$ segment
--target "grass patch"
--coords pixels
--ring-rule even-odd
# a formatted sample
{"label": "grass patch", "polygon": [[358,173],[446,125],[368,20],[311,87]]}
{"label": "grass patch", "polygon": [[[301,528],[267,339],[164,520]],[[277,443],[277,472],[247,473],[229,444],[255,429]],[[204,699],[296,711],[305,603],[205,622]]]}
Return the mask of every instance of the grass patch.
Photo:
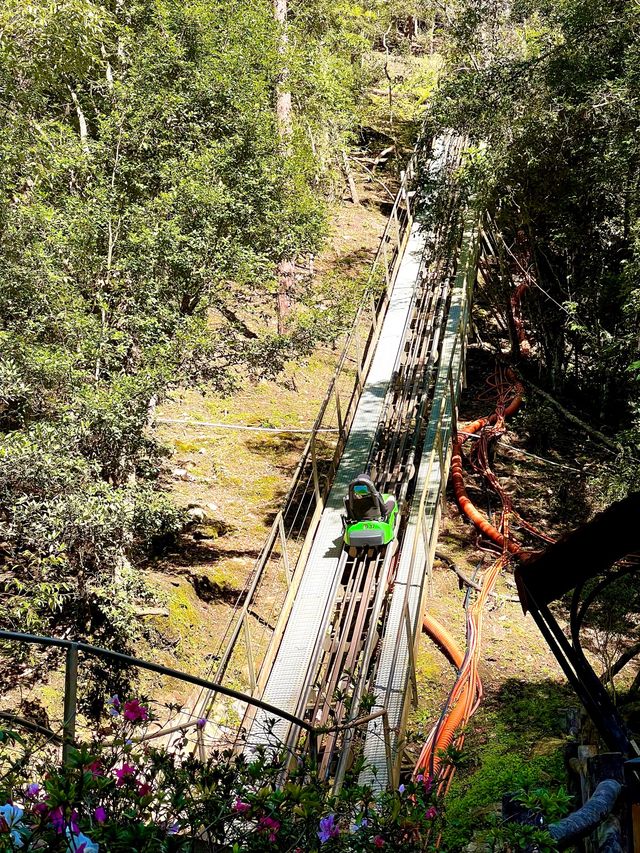
{"label": "grass patch", "polygon": [[465,743],[464,757],[445,802],[445,825],[441,849],[450,853],[464,849],[474,835],[490,828],[495,815],[499,813],[502,796],[506,793],[542,787],[555,791],[566,782],[564,755],[563,709],[572,704],[567,687],[551,681],[532,683],[511,679],[503,685],[493,705],[481,708],[473,722],[473,727]]}

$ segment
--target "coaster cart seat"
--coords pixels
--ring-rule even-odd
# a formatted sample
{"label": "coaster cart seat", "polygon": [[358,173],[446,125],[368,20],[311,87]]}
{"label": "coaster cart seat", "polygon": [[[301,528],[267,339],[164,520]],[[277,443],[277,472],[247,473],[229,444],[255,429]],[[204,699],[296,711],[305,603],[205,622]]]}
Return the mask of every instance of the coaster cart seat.
{"label": "coaster cart seat", "polygon": [[343,519],[345,545],[354,548],[372,548],[385,546],[393,540],[398,504],[393,495],[380,493],[367,475],[361,475],[350,483],[347,495],[344,500],[346,513]]}

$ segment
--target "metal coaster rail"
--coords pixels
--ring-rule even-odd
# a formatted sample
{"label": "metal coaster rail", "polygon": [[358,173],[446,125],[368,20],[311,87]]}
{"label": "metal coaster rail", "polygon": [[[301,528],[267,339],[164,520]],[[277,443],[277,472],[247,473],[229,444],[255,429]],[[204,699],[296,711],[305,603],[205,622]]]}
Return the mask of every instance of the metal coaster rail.
{"label": "metal coaster rail", "polygon": [[[462,233],[458,200],[450,197],[429,245],[429,265],[421,267],[417,299],[408,315],[390,385],[371,446],[368,465],[382,491],[389,489],[411,506],[418,469],[423,511],[428,493],[424,476],[433,481],[434,463],[438,459],[438,487],[443,494],[446,477],[446,449],[463,377],[463,353],[475,267],[475,229],[471,219]],[[349,720],[360,713],[360,701],[367,690],[379,694],[377,678],[380,644],[391,644],[397,670],[412,671],[401,688],[384,683],[381,711],[389,712],[389,693],[393,692],[395,718],[391,736],[396,742],[396,755],[387,761],[389,721],[384,717],[386,731],[381,728],[377,718],[370,720],[366,737],[385,747],[373,762],[389,781],[396,775],[399,734],[403,726],[406,688],[409,681],[415,686],[413,649],[419,624],[414,587],[422,589],[425,566],[435,545],[439,513],[431,513],[427,525],[413,523],[409,540],[405,541],[404,519],[397,532],[396,542],[383,553],[356,553],[353,557],[343,548],[334,571],[337,582],[327,603],[327,616],[318,621],[319,628],[298,698],[295,713],[314,724]],[[334,738],[328,737],[319,745],[321,773],[340,785],[349,763],[351,749],[360,745],[363,739],[351,729],[348,743],[337,748]],[[393,584],[398,565],[398,548],[412,552],[413,582],[393,595]],[[453,138],[444,146],[449,170],[457,169],[464,141]],[[398,614],[390,620],[388,611],[411,586],[411,594]],[[293,725],[287,734],[287,745],[292,749],[300,733]],[[436,428],[431,413],[440,411]],[[397,650],[403,646],[406,653],[401,660]],[[424,539],[422,549],[416,549],[417,540]],[[395,694],[401,692],[403,701],[397,703]],[[449,431],[443,442],[445,420]],[[421,462],[426,447],[425,467]],[[425,432],[431,440],[425,445]]]}

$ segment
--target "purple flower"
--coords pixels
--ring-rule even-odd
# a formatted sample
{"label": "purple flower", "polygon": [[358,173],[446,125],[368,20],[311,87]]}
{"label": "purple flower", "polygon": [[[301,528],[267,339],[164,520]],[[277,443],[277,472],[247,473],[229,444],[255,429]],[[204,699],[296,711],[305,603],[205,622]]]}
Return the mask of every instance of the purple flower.
{"label": "purple flower", "polygon": [[40,785],[36,783],[31,783],[26,790],[26,796],[32,799],[36,797],[40,791]]}
{"label": "purple flower", "polygon": [[258,831],[266,833],[268,836],[268,840],[272,843],[276,841],[276,835],[279,830],[281,825],[279,821],[268,816],[264,816],[260,818],[258,825]]}
{"label": "purple flower", "polygon": [[73,834],[78,834],[79,830],[78,823],[78,814],[76,810],[72,811],[70,817],[67,819],[65,812],[61,805],[50,811],[49,818],[57,834],[62,834],[68,827]]}
{"label": "purple flower", "polygon": [[116,782],[116,787],[121,787],[125,785],[129,777],[135,777],[136,768],[134,766],[124,762],[123,767],[115,770]]}
{"label": "purple flower", "polygon": [[50,812],[49,816],[56,833],[61,834],[63,833],[66,827],[66,818],[63,810],[61,806],[58,806]]}
{"label": "purple flower", "polygon": [[425,813],[425,817],[427,820],[431,820],[436,817],[437,813],[437,809],[433,806],[431,806]]}
{"label": "purple flower", "polygon": [[199,718],[196,723],[196,727],[199,729],[203,729],[206,725],[207,721],[205,718]]}
{"label": "purple flower", "polygon": [[404,793],[406,789],[404,784],[401,784],[398,789],[399,793],[402,794]]}
{"label": "purple flower", "polygon": [[331,814],[320,820],[319,829],[317,835],[322,845],[332,838],[340,834],[340,830],[335,821],[335,814]]}
{"label": "purple flower", "polygon": [[167,830],[168,834],[176,834],[178,833],[180,829],[180,825],[178,822],[174,822],[171,826],[169,826]]}
{"label": "purple flower", "polygon": [[106,810],[100,806],[95,809],[94,814],[95,820],[99,823],[104,823],[106,819]]}

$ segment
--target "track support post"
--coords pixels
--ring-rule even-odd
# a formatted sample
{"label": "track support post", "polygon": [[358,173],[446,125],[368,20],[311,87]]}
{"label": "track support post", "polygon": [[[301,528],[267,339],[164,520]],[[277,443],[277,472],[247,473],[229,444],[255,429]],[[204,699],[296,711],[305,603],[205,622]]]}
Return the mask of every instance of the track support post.
{"label": "track support post", "polygon": [[412,689],[412,700],[415,708],[418,704],[418,696],[414,642],[411,627],[411,620],[409,610],[408,601],[405,599],[404,608],[404,619],[407,638],[407,645],[409,656],[411,685]]}
{"label": "track support post", "polygon": [[64,764],[68,763],[72,749],[74,748],[77,706],[78,655],[78,647],[77,643],[72,643],[66,651],[64,706],[63,715],[63,735],[62,758]]}
{"label": "track support post", "polygon": [[256,691],[256,677],[253,653],[253,649],[248,620],[248,614],[244,613],[243,624],[247,657],[251,695],[253,696]]}
{"label": "track support post", "polygon": [[391,741],[391,733],[389,723],[387,710],[385,708],[382,717],[383,731],[387,769],[388,787],[395,787],[393,759]]}
{"label": "track support post", "polygon": [[287,542],[282,511],[278,512],[278,526],[281,549],[287,584],[287,588],[290,587],[292,579],[292,574],[288,552]]}
{"label": "track support post", "polygon": [[317,462],[316,443],[316,432],[314,431],[311,437],[311,451],[312,469],[314,488],[316,502],[316,506],[320,506],[322,502],[321,495]]}

